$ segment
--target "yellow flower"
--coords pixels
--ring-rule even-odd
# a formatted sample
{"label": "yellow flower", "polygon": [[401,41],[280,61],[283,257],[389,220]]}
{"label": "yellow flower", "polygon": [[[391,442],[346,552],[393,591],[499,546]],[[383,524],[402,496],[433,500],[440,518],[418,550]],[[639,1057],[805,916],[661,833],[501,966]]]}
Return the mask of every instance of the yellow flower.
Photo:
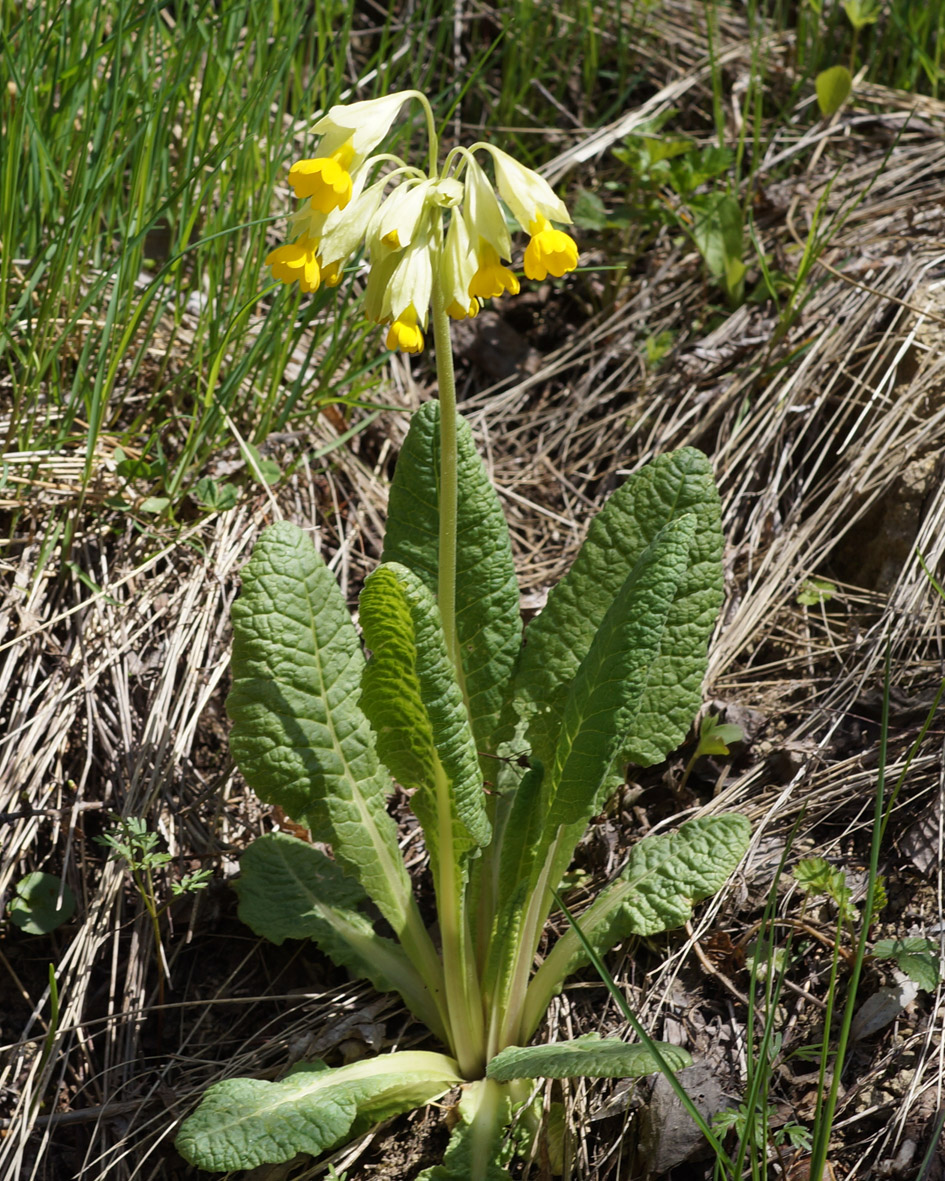
{"label": "yellow flower", "polygon": [[577,267],[578,254],[577,245],[569,235],[560,230],[554,229],[546,218],[539,213],[528,229],[532,235],[524,254],[524,270],[527,277],[532,280],[544,280],[549,272],[557,278]]}
{"label": "yellow flower", "polygon": [[467,157],[464,214],[471,241],[485,240],[492,247],[495,253],[505,259],[511,259],[511,239],[501,207],[490,182],[472,155]]}
{"label": "yellow flower", "polygon": [[403,105],[415,92],[401,91],[380,98],[333,106],[312,128],[315,134],[322,136],[321,149],[325,155],[330,155],[347,143],[353,154],[353,165],[356,170],[364,160],[387,135],[394,120]]}
{"label": "yellow flower", "polygon": [[499,194],[523,229],[532,233],[531,224],[540,216],[547,219],[568,224],[571,220],[565,205],[541,176],[502,151],[489,145],[485,145],[493,157]]}
{"label": "yellow flower", "polygon": [[468,292],[470,296],[485,299],[500,296],[507,290],[513,294],[518,294],[520,287],[519,281],[512,271],[502,265],[498,254],[494,247],[484,240],[480,240],[478,255],[478,267],[469,285]]}
{"label": "yellow flower", "polygon": [[412,302],[390,326],[386,340],[386,346],[389,350],[415,354],[420,353],[424,346],[424,340],[422,332],[418,324],[418,316]]}
{"label": "yellow flower", "polygon": [[296,241],[276,248],[267,255],[265,262],[271,269],[274,278],[285,284],[289,284],[298,281],[303,292],[310,293],[317,291],[320,281],[320,268],[317,256],[318,242],[303,236]]}
{"label": "yellow flower", "polygon": [[345,143],[329,156],[300,160],[290,168],[289,181],[297,197],[301,199],[309,198],[313,209],[326,214],[336,208],[342,209],[348,204],[352,194],[352,178],[347,168],[355,155],[350,143]]}

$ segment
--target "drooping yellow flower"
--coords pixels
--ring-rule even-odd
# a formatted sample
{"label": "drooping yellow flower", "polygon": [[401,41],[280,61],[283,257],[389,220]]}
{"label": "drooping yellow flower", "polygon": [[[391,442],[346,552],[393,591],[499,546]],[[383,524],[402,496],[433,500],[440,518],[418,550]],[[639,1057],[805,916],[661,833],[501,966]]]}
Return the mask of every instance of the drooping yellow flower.
{"label": "drooping yellow flower", "polygon": [[478,253],[478,267],[469,285],[469,297],[485,299],[501,296],[506,290],[513,294],[518,294],[520,287],[519,281],[513,272],[502,264],[498,253],[490,243],[480,239]]}
{"label": "drooping yellow flower", "polygon": [[[387,347],[409,353],[421,352],[431,303],[440,305],[453,320],[476,316],[483,301],[521,290],[511,266],[513,217],[530,236],[524,259],[524,271],[531,280],[562,275],[576,267],[579,253],[573,239],[553,223],[570,223],[567,208],[541,176],[487,142],[451,150],[442,168],[438,163],[432,112],[425,97],[416,91],[405,91],[378,99],[332,107],[312,128],[321,138],[317,154],[292,166],[289,180],[302,204],[290,217],[290,242],[266,256],[275,278],[285,283],[299,282],[304,292],[341,282],[347,260],[364,246],[369,264],[363,304],[367,317],[386,328]],[[387,154],[371,155],[387,135],[403,104],[417,98],[425,109],[432,136],[431,163],[427,171]],[[488,176],[476,157],[486,152],[493,166]]]}
{"label": "drooping yellow flower", "polygon": [[540,214],[548,220],[569,224],[571,220],[566,207],[540,174],[526,167],[506,153],[490,145],[485,145],[494,161],[497,185],[499,194],[523,229],[530,232],[530,226]]}
{"label": "drooping yellow flower", "polygon": [[347,143],[353,152],[352,168],[357,169],[387,135],[403,104],[417,92],[401,91],[380,98],[332,106],[324,116],[313,126],[312,131],[322,137],[320,146],[324,155],[330,155]]}
{"label": "drooping yellow flower", "polygon": [[386,339],[386,347],[390,350],[413,354],[422,352],[424,345],[423,333],[418,323],[417,312],[412,302],[390,326]]}
{"label": "drooping yellow flower", "polygon": [[563,231],[553,228],[548,220],[539,214],[529,227],[531,237],[524,254],[524,270],[527,277],[531,280],[543,281],[549,272],[557,278],[577,267],[578,253],[577,246],[573,239]]}
{"label": "drooping yellow flower", "polygon": [[443,286],[444,300],[448,314],[454,321],[476,316],[481,306],[479,300],[470,294],[470,287],[477,270],[477,261],[472,249],[464,218],[455,211],[451,215],[440,266],[440,280]]}
{"label": "drooping yellow flower", "polygon": [[286,284],[291,284],[298,281],[303,292],[310,293],[317,291],[320,283],[320,268],[317,255],[318,244],[315,240],[302,236],[294,242],[280,246],[267,255],[265,262],[271,269],[274,278]]}
{"label": "drooping yellow flower", "polygon": [[301,199],[310,199],[312,209],[326,214],[337,208],[342,209],[348,204],[352,194],[352,178],[348,169],[355,153],[349,142],[345,143],[329,156],[300,160],[290,168],[289,181],[297,197]]}

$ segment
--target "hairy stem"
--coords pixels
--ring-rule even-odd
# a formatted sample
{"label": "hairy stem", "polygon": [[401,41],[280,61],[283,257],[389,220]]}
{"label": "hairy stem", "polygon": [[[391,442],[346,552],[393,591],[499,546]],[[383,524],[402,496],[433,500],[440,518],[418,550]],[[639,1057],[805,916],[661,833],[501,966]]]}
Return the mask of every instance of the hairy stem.
{"label": "hairy stem", "polygon": [[449,323],[444,296],[439,283],[434,282],[432,296],[432,314],[440,409],[440,475],[439,502],[438,604],[448,652],[462,684],[462,671],[455,615],[456,585],[458,485],[455,382]]}

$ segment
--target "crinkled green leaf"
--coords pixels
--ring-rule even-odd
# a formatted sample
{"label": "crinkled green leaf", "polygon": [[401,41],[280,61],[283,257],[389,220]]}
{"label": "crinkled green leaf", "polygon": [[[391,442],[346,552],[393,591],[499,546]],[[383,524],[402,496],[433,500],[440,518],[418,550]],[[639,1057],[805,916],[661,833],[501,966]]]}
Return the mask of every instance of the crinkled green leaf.
{"label": "crinkled green leaf", "polygon": [[[618,1039],[602,1038],[596,1034],[589,1034],[569,1041],[528,1047],[508,1046],[488,1063],[487,1077],[499,1081],[508,1081],[517,1078],[565,1078],[584,1077],[607,1078],[634,1077],[656,1072],[661,1068],[645,1045],[630,1045]],[[667,1043],[654,1043],[670,1069],[678,1070],[691,1065],[691,1057],[685,1050]]]}
{"label": "crinkled green leaf", "polygon": [[233,684],[226,706],[233,722],[230,750],[251,787],[266,801],[279,804],[289,815],[306,821],[319,839],[330,841],[335,857],[345,871],[358,879],[393,927],[413,960],[431,965],[424,978],[431,981],[435,954],[419,916],[398,844],[396,825],[384,807],[392,782],[377,758],[373,733],[358,703],[364,659],[359,640],[336,580],[301,530],[286,521],[264,530],[242,575],[242,593],[233,606]]}
{"label": "crinkled green leaf", "polygon": [[185,1120],[175,1143],[183,1158],[200,1169],[218,1171],[246,1169],[267,1163],[281,1163],[300,1153],[319,1154],[374,1123],[429,1102],[463,1081],[453,1058],[420,1050],[395,1053],[330,1070],[319,1064],[307,1065],[277,1082],[246,1078],[230,1079],[210,1086],[196,1111]]}
{"label": "crinkled green leaf", "polygon": [[[457,435],[459,496],[457,532],[456,623],[462,656],[465,692],[477,750],[483,755],[497,752],[497,724],[507,689],[508,679],[522,643],[519,594],[507,524],[500,504],[465,421],[457,415]],[[396,561],[412,570],[434,595],[437,589],[439,510],[439,402],[433,401],[423,404],[414,415],[396,467],[390,493],[383,561]],[[490,760],[482,758],[483,775],[488,778],[496,771]]]}
{"label": "crinkled green leaf", "polygon": [[544,610],[529,624],[514,684],[516,708],[526,725],[527,742],[534,756],[549,766],[553,757],[565,703],[573,679],[617,593],[645,549],[667,523],[690,512],[697,517],[687,573],[681,583],[661,637],[659,657],[651,665],[646,692],[639,709],[632,739],[618,755],[618,763],[633,762],[645,767],[661,760],[683,740],[701,701],[701,687],[706,665],[706,648],[722,598],[722,540],[718,497],[707,458],[691,447],[659,457],[633,476],[611,496],[591,525],[587,537],[570,571],[550,593]]}
{"label": "crinkled green leaf", "polygon": [[503,1133],[512,1118],[512,1106],[508,1090],[487,1078],[472,1083],[464,1088],[462,1097],[457,1107],[459,1119],[454,1128],[441,1164],[425,1170],[418,1176],[417,1181],[468,1181],[472,1176],[485,1181],[511,1181],[510,1173],[499,1162]]}
{"label": "crinkled green leaf", "polygon": [[367,979],[380,991],[397,991],[414,1014],[443,1040],[445,1034],[430,994],[402,948],[390,939],[380,936],[361,908],[368,898],[358,883],[344,874],[338,865],[317,848],[284,833],[267,833],[253,842],[240,859],[241,876],[235,884],[240,899],[239,916],[255,933],[278,945],[286,939],[311,939],[336,963],[348,969],[354,977]]}
{"label": "crinkled green leaf", "polygon": [[643,553],[609,607],[574,678],[564,709],[549,781],[548,828],[575,824],[593,813],[614,758],[630,736],[637,734],[637,719],[649,681],[651,668],[658,658],[664,629],[680,584],[686,574],[696,519],[689,513],[668,523]]}
{"label": "crinkled green leaf", "polygon": [[[686,822],[676,832],[648,836],[632,847],[627,865],[619,877],[599,894],[577,921],[586,940],[601,955],[621,940],[633,934],[647,936],[683,925],[691,917],[693,905],[719,891],[744,855],[750,839],[750,826],[746,818],[736,813],[715,817],[703,817]],[[535,1028],[555,992],[571,973],[588,961],[585,949],[573,928],[565,932],[552,949],[530,983],[525,1029]]]}
{"label": "crinkled green leaf", "polygon": [[363,673],[361,704],[373,725],[380,755],[395,777],[407,788],[417,789],[411,804],[422,823],[430,856],[436,858],[440,841],[437,793],[443,775],[455,828],[450,857],[488,842],[492,831],[486,814],[478,756],[463,698],[446,647],[437,606],[430,591],[412,571],[397,563],[385,563],[367,578],[360,599],[360,620],[366,644],[373,654]]}
{"label": "crinkled green leaf", "polygon": [[398,563],[386,563],[366,580],[360,603],[360,618],[366,642],[373,654],[364,672],[362,702],[375,728],[383,759],[406,787],[415,789],[410,803],[421,824],[431,863],[443,952],[444,984],[448,999],[454,1049],[467,1066],[466,1052],[478,1036],[482,1013],[471,939],[465,912],[465,892],[471,852],[487,842],[491,835],[477,754],[464,701],[446,645],[433,595],[413,572]]}

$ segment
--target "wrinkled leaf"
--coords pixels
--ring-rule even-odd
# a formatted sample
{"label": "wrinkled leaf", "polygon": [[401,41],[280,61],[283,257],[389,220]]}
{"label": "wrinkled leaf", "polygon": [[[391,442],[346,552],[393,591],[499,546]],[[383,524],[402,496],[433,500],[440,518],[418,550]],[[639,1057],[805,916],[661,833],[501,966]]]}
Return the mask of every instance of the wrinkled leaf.
{"label": "wrinkled leaf", "polygon": [[[497,752],[497,725],[510,674],[521,645],[522,630],[519,595],[508,527],[499,500],[477,451],[468,424],[457,415],[457,435],[459,496],[457,530],[456,624],[462,656],[465,693],[477,749],[484,755]],[[437,589],[439,510],[439,402],[433,401],[423,404],[414,415],[396,467],[390,493],[383,562],[398,562],[413,571],[434,595]],[[488,780],[495,772],[494,761],[482,758],[482,773]]]}
{"label": "wrinkled leaf", "polygon": [[485,808],[477,753],[463,699],[446,646],[435,601],[423,582],[405,566],[386,562],[368,577],[360,598],[360,620],[366,644],[373,654],[363,673],[361,704],[374,727],[380,757],[402,785],[417,792],[410,801],[424,828],[428,852],[437,858],[441,841],[437,797],[442,779],[454,820],[452,847],[441,852],[455,858],[473,846],[486,844],[492,835]]}
{"label": "wrinkled leaf", "polygon": [[283,833],[268,833],[256,839],[243,854],[240,862],[241,876],[235,884],[240,901],[239,917],[257,934],[278,945],[286,939],[311,939],[336,963],[348,969],[357,978],[367,979],[380,991],[397,991],[414,1014],[443,1040],[444,1032],[431,997],[400,945],[378,934],[361,908],[368,898],[358,883],[343,873],[337,863],[309,844]]}
{"label": "wrinkled leaf", "polygon": [[278,1082],[247,1078],[228,1079],[209,1087],[196,1111],[184,1121],[174,1146],[189,1163],[205,1170],[222,1171],[252,1168],[262,1164],[288,1161],[299,1153],[319,1154],[376,1122],[429,1102],[463,1081],[453,1058],[420,1050],[394,1053],[331,1070],[320,1063],[306,1064]]}
{"label": "wrinkled leaf", "polygon": [[[751,830],[746,818],[736,813],[715,817],[704,817],[687,822],[674,833],[648,836],[632,847],[625,871],[612,884],[604,889],[578,920],[583,936],[600,955],[631,934],[647,936],[683,925],[691,916],[694,904],[719,892],[747,849]],[[588,961],[586,952],[576,932],[571,928],[562,935],[536,973],[528,988],[526,1031],[536,1027],[556,990],[571,973]]]}
{"label": "wrinkled leaf", "polygon": [[358,703],[364,659],[359,640],[336,581],[300,528],[282,521],[264,530],[242,575],[242,593],[233,606],[233,682],[226,707],[233,724],[230,740],[232,754],[250,786],[263,800],[280,805],[291,817],[305,821],[319,840],[330,841],[337,862],[361,883],[397,931],[422,927],[399,847],[396,826],[384,807],[393,783],[378,761],[372,731]]}
{"label": "wrinkled leaf", "polygon": [[668,523],[639,559],[605,615],[585,657],[577,671],[564,710],[555,755],[549,774],[548,828],[573,824],[590,816],[601,804],[600,789],[620,748],[637,735],[637,719],[649,682],[651,669],[658,657],[667,618],[686,572],[696,519],[689,514]]}
{"label": "wrinkled leaf", "polygon": [[[634,1077],[657,1072],[660,1067],[649,1050],[643,1045],[630,1045],[618,1039],[602,1038],[596,1034],[589,1034],[569,1041],[529,1047],[509,1047],[497,1054],[488,1064],[486,1077],[499,1081],[508,1081],[515,1078],[566,1078],[583,1077],[606,1078]],[[685,1050],[667,1043],[656,1043],[657,1048],[669,1067],[675,1071],[691,1065],[691,1057]]]}
{"label": "wrinkled leaf", "polygon": [[695,449],[686,448],[660,457],[632,477],[612,495],[594,521],[570,571],[550,593],[544,611],[527,626],[526,641],[515,675],[515,701],[533,756],[549,767],[553,758],[564,707],[572,681],[612,603],[641,555],[667,523],[691,512],[697,520],[685,578],[680,585],[662,635],[659,656],[652,664],[646,692],[637,716],[633,739],[620,753],[618,760],[648,766],[663,759],[683,741],[701,701],[701,687],[706,665],[706,647],[722,598],[720,505],[707,458]]}

